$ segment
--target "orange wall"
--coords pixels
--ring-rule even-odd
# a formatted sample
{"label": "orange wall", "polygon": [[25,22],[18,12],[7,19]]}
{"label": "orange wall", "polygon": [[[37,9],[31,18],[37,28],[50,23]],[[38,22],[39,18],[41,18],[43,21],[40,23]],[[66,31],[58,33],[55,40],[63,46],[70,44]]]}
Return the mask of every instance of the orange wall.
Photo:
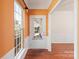
{"label": "orange wall", "polygon": [[14,10],[13,4],[14,6],[13,1],[15,0],[0,0],[0,57],[7,53],[8,51],[14,47],[14,35],[13,22],[14,19],[13,14],[13,8]]}
{"label": "orange wall", "polygon": [[26,38],[29,34],[29,23],[28,14],[28,10],[26,8],[25,12],[25,16],[24,25],[25,26],[24,29],[24,38]]}
{"label": "orange wall", "polygon": [[2,4],[1,2],[3,1],[1,0],[0,3],[0,58],[2,54],[2,52],[1,52],[3,47],[2,46],[3,42],[1,42],[2,40],[2,33],[1,35],[2,29],[2,19],[1,21],[2,17],[2,14],[1,16],[2,12],[1,13],[2,9],[2,6],[1,8]]}
{"label": "orange wall", "polygon": [[[29,17],[31,15],[46,15],[46,35],[48,35],[48,10],[44,9],[29,9],[28,12]],[[29,31],[29,33],[30,33],[30,32]]]}
{"label": "orange wall", "polygon": [[48,8],[48,12],[50,12],[52,8],[54,8],[58,1],[59,3],[59,0],[58,0],[52,0],[52,1]]}
{"label": "orange wall", "polygon": [[43,9],[29,9],[28,11],[29,15],[47,15],[49,13],[47,11],[49,10]]}

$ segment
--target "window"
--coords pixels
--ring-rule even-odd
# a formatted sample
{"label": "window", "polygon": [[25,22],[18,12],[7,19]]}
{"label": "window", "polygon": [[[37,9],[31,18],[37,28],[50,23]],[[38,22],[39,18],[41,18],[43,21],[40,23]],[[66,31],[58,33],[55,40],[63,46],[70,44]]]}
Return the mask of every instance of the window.
{"label": "window", "polygon": [[33,24],[34,34],[33,38],[34,40],[41,39],[42,39],[42,34],[41,36],[42,30],[42,26],[41,28],[42,24],[42,18],[33,18]]}
{"label": "window", "polygon": [[15,55],[17,55],[17,54],[23,47],[23,10],[21,6],[15,1],[14,2],[14,25],[15,37]]}

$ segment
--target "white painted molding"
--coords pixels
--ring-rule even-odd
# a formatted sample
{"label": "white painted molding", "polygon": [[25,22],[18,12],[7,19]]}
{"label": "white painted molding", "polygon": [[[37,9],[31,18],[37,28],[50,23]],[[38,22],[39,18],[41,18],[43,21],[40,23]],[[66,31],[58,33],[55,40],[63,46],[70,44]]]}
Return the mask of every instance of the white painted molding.
{"label": "white painted molding", "polygon": [[51,25],[52,27],[51,22],[51,14],[48,14],[48,21],[49,19],[48,24],[49,22],[48,26],[49,30],[48,31],[48,51],[51,51],[51,42],[52,44],[51,39],[51,34],[52,36],[51,31],[51,27],[52,29]]}
{"label": "white painted molding", "polygon": [[77,25],[78,21],[77,23],[78,19],[78,13],[77,15],[78,11],[78,0],[74,0],[74,24],[75,22],[74,28],[75,26],[74,31],[74,59],[78,59],[78,46],[77,39],[78,41],[77,35],[78,37],[77,33],[78,35],[78,29],[77,31],[78,27],[78,23]]}
{"label": "white painted molding", "polygon": [[25,38],[24,41],[24,48],[25,50],[23,54],[20,59],[24,59],[25,56],[29,48],[28,45],[29,36]]}
{"label": "white painted molding", "polygon": [[14,59],[15,55],[14,57],[14,48],[12,49],[2,57],[0,58],[3,59]]}
{"label": "white painted molding", "polygon": [[23,59],[24,52],[27,50],[23,49],[25,48],[21,49],[19,53],[15,56],[15,59]]}
{"label": "white painted molding", "polygon": [[50,42],[53,43],[75,43],[73,42]]}

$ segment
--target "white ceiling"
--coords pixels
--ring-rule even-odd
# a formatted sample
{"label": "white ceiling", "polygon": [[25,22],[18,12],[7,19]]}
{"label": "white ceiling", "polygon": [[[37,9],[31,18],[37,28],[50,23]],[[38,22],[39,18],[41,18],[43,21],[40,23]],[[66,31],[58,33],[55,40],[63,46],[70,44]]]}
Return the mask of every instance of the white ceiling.
{"label": "white ceiling", "polygon": [[48,9],[49,6],[52,0],[24,0],[26,4],[29,9]]}

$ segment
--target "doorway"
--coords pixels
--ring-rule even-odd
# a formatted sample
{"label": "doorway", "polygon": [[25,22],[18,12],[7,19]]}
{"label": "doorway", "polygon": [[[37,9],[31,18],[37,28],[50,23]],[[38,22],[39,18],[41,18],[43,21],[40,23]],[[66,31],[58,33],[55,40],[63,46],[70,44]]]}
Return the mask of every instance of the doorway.
{"label": "doorway", "polygon": [[46,31],[46,16],[44,15],[30,15],[30,34],[29,45],[29,49],[32,49],[30,48],[35,49],[47,49],[47,44]]}

